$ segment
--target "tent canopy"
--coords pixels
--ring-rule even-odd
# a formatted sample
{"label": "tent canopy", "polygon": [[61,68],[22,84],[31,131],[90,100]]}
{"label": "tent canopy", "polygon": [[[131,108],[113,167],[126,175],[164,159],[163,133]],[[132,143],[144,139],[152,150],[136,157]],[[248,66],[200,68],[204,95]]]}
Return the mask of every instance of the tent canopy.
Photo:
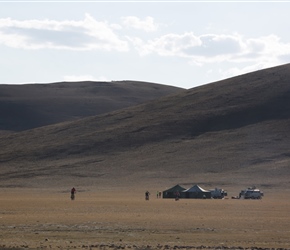
{"label": "tent canopy", "polygon": [[179,185],[177,185],[173,187],[164,191],[163,192],[163,198],[174,198],[176,197],[176,193],[179,192],[181,194],[182,191],[187,190]]}
{"label": "tent canopy", "polygon": [[198,185],[195,185],[190,188],[183,191],[182,190],[181,197],[184,198],[211,198],[211,192],[202,188]]}

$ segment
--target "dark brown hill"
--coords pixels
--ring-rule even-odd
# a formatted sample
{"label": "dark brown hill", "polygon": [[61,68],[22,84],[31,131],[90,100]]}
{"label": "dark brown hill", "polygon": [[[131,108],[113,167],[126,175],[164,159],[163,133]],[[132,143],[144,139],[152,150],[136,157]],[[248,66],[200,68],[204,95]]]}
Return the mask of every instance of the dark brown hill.
{"label": "dark brown hill", "polygon": [[289,174],[290,150],[290,64],[247,74],[184,91],[144,104],[93,117],[86,118],[73,122],[68,122],[4,136],[0,138],[1,183],[23,185],[29,180],[29,186],[68,185],[107,187],[126,187],[131,186],[152,187],[169,186],[178,183],[182,184],[203,183],[207,189],[216,185],[229,187],[236,186],[243,187],[254,184],[266,188],[290,188]]}
{"label": "dark brown hill", "polygon": [[99,82],[89,82],[64,82],[49,84],[2,85],[0,85],[0,115],[1,119],[0,126],[0,130],[20,131],[62,122],[67,121],[71,121],[89,116],[97,115],[105,113],[146,102],[168,94],[175,93],[181,89],[176,87],[144,82],[131,81]]}

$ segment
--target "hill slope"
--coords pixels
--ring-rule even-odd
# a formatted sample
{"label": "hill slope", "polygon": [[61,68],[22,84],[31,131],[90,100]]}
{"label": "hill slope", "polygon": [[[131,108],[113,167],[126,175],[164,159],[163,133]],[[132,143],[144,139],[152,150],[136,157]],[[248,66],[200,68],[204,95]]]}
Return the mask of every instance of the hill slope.
{"label": "hill slope", "polygon": [[290,64],[247,74],[185,91],[144,104],[72,122],[63,123],[0,137],[1,183],[25,186],[27,179],[30,186],[46,186],[52,184],[56,186],[69,185],[108,187],[148,186],[152,187],[167,186],[178,183],[203,183],[208,186],[215,185],[230,186],[259,185],[263,187],[290,188],[289,174],[290,112]]}
{"label": "hill slope", "polygon": [[129,81],[113,82],[64,82],[49,84],[4,85],[0,85],[0,113],[1,119],[0,126],[0,130],[20,131],[57,123],[66,121],[70,121],[86,117],[109,112],[142,103],[166,95],[177,92],[182,89],[175,87],[145,82]]}

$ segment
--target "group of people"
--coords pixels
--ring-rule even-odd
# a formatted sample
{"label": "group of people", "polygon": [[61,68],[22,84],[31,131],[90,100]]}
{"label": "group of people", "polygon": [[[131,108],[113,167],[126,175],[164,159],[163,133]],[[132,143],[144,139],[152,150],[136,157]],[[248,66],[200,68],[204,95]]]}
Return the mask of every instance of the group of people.
{"label": "group of people", "polygon": [[[157,191],[156,196],[156,198],[162,198],[162,192],[161,191]],[[150,191],[146,191],[145,194],[145,200],[149,200],[150,193],[148,192]]]}
{"label": "group of people", "polygon": [[157,197],[158,198],[162,198],[162,192],[161,191],[157,191],[156,195]]}
{"label": "group of people", "polygon": [[[75,198],[76,189],[73,187],[71,190],[71,200],[74,200]],[[150,193],[151,192],[147,191],[145,193],[145,200],[149,200]],[[158,191],[157,192],[157,198],[161,198],[162,194],[162,192]],[[180,196],[179,192],[178,192],[174,195],[176,195],[176,200],[178,200]]]}

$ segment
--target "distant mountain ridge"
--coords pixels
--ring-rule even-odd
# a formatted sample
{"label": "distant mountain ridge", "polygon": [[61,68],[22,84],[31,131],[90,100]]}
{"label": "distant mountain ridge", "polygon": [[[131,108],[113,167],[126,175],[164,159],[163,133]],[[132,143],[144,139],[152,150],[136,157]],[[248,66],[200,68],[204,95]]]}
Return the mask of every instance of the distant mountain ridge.
{"label": "distant mountain ridge", "polygon": [[1,119],[0,126],[0,130],[16,131],[20,131],[57,123],[66,121],[70,121],[86,117],[109,112],[145,102],[167,95],[183,89],[176,87],[146,82],[130,81],[98,82],[87,81],[85,82],[63,82],[47,84],[2,85],[0,85],[0,115]]}

